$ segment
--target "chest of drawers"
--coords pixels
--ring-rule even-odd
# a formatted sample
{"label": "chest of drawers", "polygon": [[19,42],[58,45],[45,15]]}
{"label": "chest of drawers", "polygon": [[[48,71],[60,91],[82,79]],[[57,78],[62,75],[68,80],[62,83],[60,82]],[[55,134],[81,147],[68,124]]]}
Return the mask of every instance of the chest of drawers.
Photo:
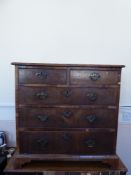
{"label": "chest of drawers", "polygon": [[17,139],[17,145],[18,155],[21,157],[26,155],[26,160],[30,157],[36,158],[40,157],[52,160],[53,159],[70,160],[85,159],[91,157],[99,157],[103,158],[108,157],[112,157],[116,155],[116,147],[118,116],[119,103],[120,83],[122,65],[79,65],[55,64],[21,63],[11,63],[15,65],[16,77],[16,117]]}

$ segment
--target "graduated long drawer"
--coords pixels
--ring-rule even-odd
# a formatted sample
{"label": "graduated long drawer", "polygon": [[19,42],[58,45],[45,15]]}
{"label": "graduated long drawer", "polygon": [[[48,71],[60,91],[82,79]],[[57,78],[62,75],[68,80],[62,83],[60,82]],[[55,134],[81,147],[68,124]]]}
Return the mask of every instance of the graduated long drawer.
{"label": "graduated long drawer", "polygon": [[45,154],[87,154],[91,155],[98,154],[113,154],[115,150],[114,151],[115,145],[115,133],[114,131],[106,130],[95,130],[95,129],[91,131],[42,131],[30,131],[20,132],[19,136],[20,138],[19,142],[20,146],[20,153]]}
{"label": "graduated long drawer", "polygon": [[56,128],[62,129],[60,128],[115,128],[117,124],[117,109],[101,108],[103,107],[97,108],[85,107],[85,108],[65,107],[44,107],[46,108],[38,107],[23,107],[18,109],[19,111],[19,115],[18,126],[24,128],[24,127],[29,128],[34,128],[38,129],[39,128],[43,129],[47,128],[51,129]]}
{"label": "graduated long drawer", "polygon": [[63,105],[67,104],[72,105],[116,105],[118,104],[119,92],[118,88],[115,87],[111,88],[87,88],[83,87],[79,88],[65,87],[41,87],[33,86],[35,87],[23,86],[19,86],[18,92],[18,98],[19,104],[33,104],[38,105],[36,104],[43,105],[41,104],[58,105]]}

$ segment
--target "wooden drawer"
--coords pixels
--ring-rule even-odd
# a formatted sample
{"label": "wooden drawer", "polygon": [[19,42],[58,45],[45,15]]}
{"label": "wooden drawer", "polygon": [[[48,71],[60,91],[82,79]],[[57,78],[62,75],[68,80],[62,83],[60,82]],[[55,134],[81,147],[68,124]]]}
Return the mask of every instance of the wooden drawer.
{"label": "wooden drawer", "polygon": [[26,87],[22,86],[20,87],[19,88],[19,103],[29,105],[29,104],[36,105],[63,105],[67,104],[72,105],[114,105],[118,104],[118,92],[119,94],[118,88],[71,88],[49,87]]}
{"label": "wooden drawer", "polygon": [[59,69],[43,68],[35,68],[33,69],[19,69],[19,83],[22,84],[36,84],[34,83],[41,84],[66,84],[67,78],[67,76],[66,69]]}
{"label": "wooden drawer", "polygon": [[115,133],[107,130],[101,130],[97,131],[94,129],[95,130],[85,132],[83,131],[48,131],[28,132],[30,131],[24,132],[20,132],[19,136],[20,140],[20,153],[45,154],[80,154],[84,155],[86,154],[91,155],[104,154],[113,154],[115,150],[114,151],[115,145]]}
{"label": "wooden drawer", "polygon": [[70,70],[70,83],[74,85],[93,85],[102,84],[100,85],[104,84],[108,85],[113,84],[118,84],[120,81],[120,71],[110,71],[104,70],[106,71],[96,70],[79,70],[74,69]]}
{"label": "wooden drawer", "polygon": [[41,154],[64,154],[68,153],[69,154],[73,153],[75,154],[77,152],[76,147],[75,145],[77,144],[76,140],[76,136],[71,133],[70,134],[66,132],[62,131],[63,132],[47,131],[39,131],[37,132],[21,132],[20,135],[20,153],[24,153]]}
{"label": "wooden drawer", "polygon": [[101,130],[97,131],[95,129],[90,132],[87,132],[89,131],[83,133],[81,132],[79,136],[79,142],[77,143],[81,143],[79,145],[80,154],[90,154],[95,155],[100,154],[98,155],[107,154],[111,154],[115,153],[115,132]]}
{"label": "wooden drawer", "polygon": [[91,108],[68,108],[64,107],[40,108],[26,107],[24,108],[19,108],[19,119],[18,124],[19,122],[19,127],[34,128],[46,128],[50,129],[55,128],[102,128],[115,128],[117,123],[117,110],[115,109]]}

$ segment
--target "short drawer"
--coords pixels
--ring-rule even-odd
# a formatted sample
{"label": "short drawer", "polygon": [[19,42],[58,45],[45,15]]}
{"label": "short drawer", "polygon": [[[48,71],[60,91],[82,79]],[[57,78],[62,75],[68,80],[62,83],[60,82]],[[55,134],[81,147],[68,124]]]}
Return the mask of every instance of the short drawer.
{"label": "short drawer", "polygon": [[22,86],[20,87],[19,88],[19,96],[18,96],[20,105],[21,104],[27,104],[27,105],[31,104],[38,105],[36,104],[43,105],[67,105],[65,104],[74,105],[115,105],[118,103],[118,99],[119,89],[117,88],[73,88],[49,87],[26,87]]}
{"label": "short drawer", "polygon": [[93,85],[102,84],[100,85],[104,84],[107,85],[114,84],[118,84],[120,81],[120,72],[118,71],[109,71],[105,70],[107,71],[95,70],[77,70],[73,69],[71,70],[70,71],[70,83],[75,85]]}
{"label": "short drawer", "polygon": [[58,131],[37,131],[39,132],[34,131],[30,132],[31,131],[24,132],[20,132],[19,136],[20,140],[19,145],[20,149],[20,153],[45,154],[80,154],[84,155],[86,154],[91,155],[104,154],[113,154],[115,150],[114,151],[115,145],[115,132],[109,131],[108,130],[96,131],[94,128],[94,131]]}
{"label": "short drawer", "polygon": [[19,127],[34,128],[46,128],[50,129],[55,128],[101,128],[115,128],[117,123],[117,109],[110,109],[96,108],[94,109],[89,107],[87,108],[75,108],[57,107],[53,107],[49,108],[49,107],[42,108],[26,107],[22,107],[24,108],[19,108],[19,122],[18,120]]}
{"label": "short drawer", "polygon": [[67,76],[66,69],[55,69],[41,68],[37,69],[36,68],[32,69],[19,69],[19,83],[22,84],[36,84],[34,83],[41,84],[66,84],[67,78]]}

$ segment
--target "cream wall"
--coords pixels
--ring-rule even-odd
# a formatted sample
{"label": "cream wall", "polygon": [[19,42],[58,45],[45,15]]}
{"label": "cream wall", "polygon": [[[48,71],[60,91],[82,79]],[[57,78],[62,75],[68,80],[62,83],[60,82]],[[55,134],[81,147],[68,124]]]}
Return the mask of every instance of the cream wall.
{"label": "cream wall", "polygon": [[[10,140],[10,144],[14,144],[15,140],[15,128],[13,122],[15,123],[14,96],[14,67],[9,64],[13,61],[37,62],[64,63],[75,63],[108,64],[123,64],[127,67],[123,70],[122,79],[122,83],[120,103],[121,106],[126,105],[131,105],[131,95],[130,91],[131,87],[131,15],[131,0],[0,0],[0,80],[1,87],[0,94],[0,128],[4,130],[8,130]],[[120,122],[119,124],[118,141],[118,146],[117,150],[127,165],[131,173],[131,168],[130,164],[131,160],[131,149],[130,151],[131,143],[131,137],[129,133],[131,132],[131,125]],[[7,122],[9,126],[5,124]]]}

